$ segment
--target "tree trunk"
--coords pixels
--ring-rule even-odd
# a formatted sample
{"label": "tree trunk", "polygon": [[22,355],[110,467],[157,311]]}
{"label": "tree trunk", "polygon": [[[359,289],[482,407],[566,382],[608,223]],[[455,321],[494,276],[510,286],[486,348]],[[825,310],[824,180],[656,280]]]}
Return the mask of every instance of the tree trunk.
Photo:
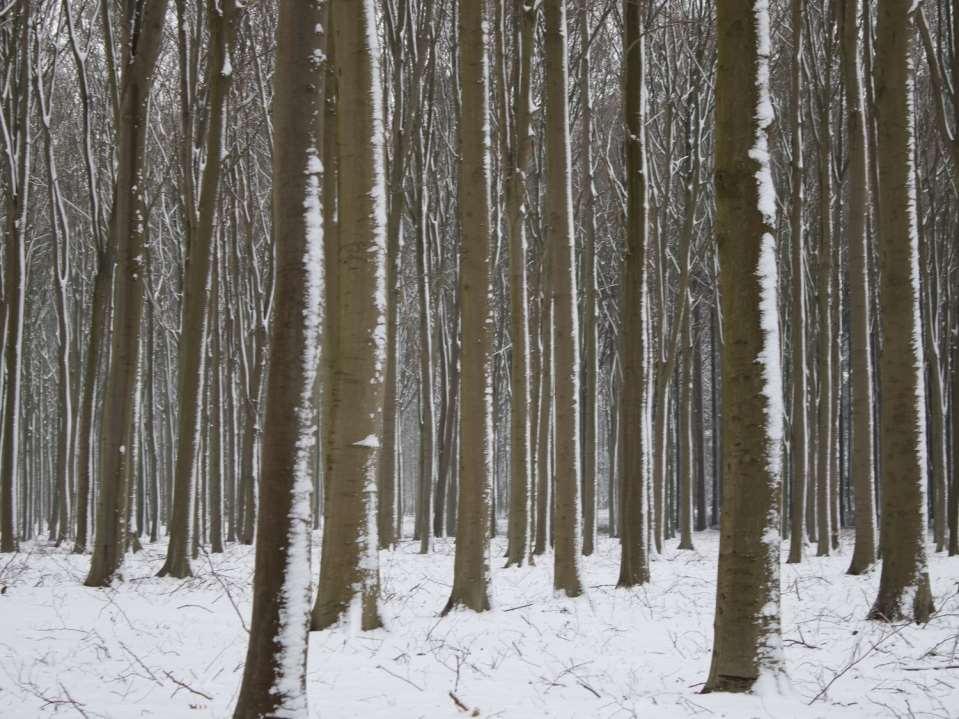
{"label": "tree trunk", "polygon": [[319,337],[322,267],[321,163],[316,151],[320,144],[317,117],[322,111],[322,25],[326,16],[317,0],[282,0],[279,5],[276,69],[274,76],[273,118],[275,138],[273,161],[273,233],[276,251],[277,313],[270,340],[273,363],[267,395],[254,576],[252,617],[244,673],[234,718],[255,719],[268,716],[308,717],[306,682],[310,584],[310,476],[315,410],[312,400]]}
{"label": "tree trunk", "polygon": [[100,436],[100,476],[95,543],[90,571],[85,582],[86,586],[107,586],[120,565],[127,538],[127,505],[129,466],[135,459],[133,442],[139,409],[140,326],[143,308],[143,259],[146,216],[144,179],[145,149],[150,90],[165,23],[167,0],[152,0],[143,4],[129,5],[122,27],[139,29],[135,39],[125,38],[120,91],[119,124],[116,143],[117,171],[110,225],[110,245],[116,261],[110,365],[105,387]]}
{"label": "tree trunk", "polygon": [[378,466],[383,428],[384,374],[386,359],[386,214],[383,166],[383,113],[381,100],[379,61],[372,4],[334,0],[331,8],[337,71],[338,247],[335,267],[328,267],[326,275],[337,274],[336,293],[330,311],[336,313],[332,368],[329,477],[319,584],[311,625],[313,630],[325,629],[340,620],[353,605],[358,608],[360,630],[381,627],[378,604],[380,591],[376,528]]}
{"label": "tree trunk", "polygon": [[693,521],[694,449],[692,416],[693,412],[693,337],[691,313],[687,312],[684,319],[684,337],[679,369],[680,381],[678,402],[679,418],[677,425],[677,435],[680,452],[678,493],[680,542],[678,549],[690,550],[694,548],[692,539]]}
{"label": "tree trunk", "polygon": [[459,78],[462,91],[462,107],[459,142],[459,198],[461,237],[460,286],[460,313],[463,339],[460,399],[460,428],[461,444],[453,588],[443,614],[459,606],[479,612],[490,609],[488,593],[489,578],[487,517],[490,510],[490,485],[493,479],[492,428],[492,369],[493,323],[490,304],[490,242],[493,231],[490,222],[490,139],[489,128],[487,48],[489,38],[486,3],[463,3],[459,10]]}
{"label": "tree trunk", "polygon": [[4,342],[3,359],[6,365],[6,380],[4,390],[2,445],[0,449],[0,553],[16,552],[18,546],[14,515],[14,485],[20,474],[20,429],[24,308],[26,285],[26,239],[31,167],[31,143],[30,130],[32,104],[30,43],[31,27],[31,3],[27,0],[20,0],[14,33],[20,33],[15,52],[20,65],[17,69],[15,115],[4,123],[5,134],[12,133],[7,128],[12,124],[13,154],[7,153],[7,176],[4,180],[7,193],[5,240],[6,250],[3,295]]}
{"label": "tree trunk", "polygon": [[907,617],[924,623],[934,611],[926,555],[926,422],[924,402],[923,349],[921,340],[918,229],[915,201],[913,74],[910,54],[913,34],[911,11],[913,3],[908,0],[885,0],[878,9],[876,68],[876,107],[878,119],[879,183],[883,193],[879,208],[881,326],[884,341],[879,361],[881,399],[880,416],[881,487],[883,496],[882,533],[883,564],[878,595],[869,616],[889,623]]}
{"label": "tree trunk", "polygon": [[645,0],[624,0],[624,117],[626,130],[626,184],[627,190],[625,267],[623,274],[623,328],[621,397],[618,402],[620,431],[622,435],[622,464],[620,469],[621,561],[617,587],[630,587],[650,581],[649,555],[649,466],[650,444],[648,399],[649,376],[648,349],[646,344],[649,320],[646,263],[648,227],[646,134],[645,40],[643,18],[647,6]]}
{"label": "tree trunk", "polygon": [[792,415],[790,443],[790,547],[787,563],[800,563],[803,559],[806,539],[805,512],[807,497],[807,470],[809,463],[808,421],[807,414],[808,390],[805,300],[805,230],[803,222],[804,194],[804,176],[802,132],[803,117],[801,80],[802,76],[804,0],[792,0],[793,43],[790,71],[791,118],[792,190],[790,224],[791,248],[791,406]]}
{"label": "tree trunk", "polygon": [[863,104],[862,75],[858,22],[862,4],[861,0],[844,0],[842,37],[843,49],[843,78],[847,101],[847,116],[849,169],[848,182],[848,245],[850,393],[852,421],[851,432],[851,469],[855,500],[855,539],[852,560],[847,573],[856,575],[866,572],[876,561],[874,434],[873,377],[874,369],[870,336],[872,331],[868,261],[869,250],[867,229],[869,191],[865,117]]}
{"label": "tree trunk", "polygon": [[710,671],[704,691],[750,691],[760,678],[776,687],[784,678],[780,617],[780,495],[783,431],[776,246],[774,235],[776,201],[767,148],[767,127],[774,121],[768,86],[770,46],[768,8],[764,1],[749,3],[721,0],[717,4],[716,145],[716,232],[720,263],[719,282],[724,322],[723,381],[723,416],[737,420],[726,425],[724,434],[725,502],[721,523],[714,644]]}
{"label": "tree trunk", "polygon": [[593,555],[596,533],[597,477],[598,471],[597,438],[597,364],[598,342],[596,315],[597,311],[597,276],[595,264],[596,244],[595,191],[592,167],[593,162],[591,147],[592,125],[592,102],[590,84],[590,43],[588,6],[584,2],[579,13],[580,49],[581,139],[579,148],[583,189],[583,237],[582,255],[584,280],[583,347],[584,397],[582,447],[583,555]]}
{"label": "tree trunk", "polygon": [[[511,336],[512,343],[510,377],[510,502],[506,566],[521,566],[529,551],[531,515],[530,484],[532,480],[531,459],[530,408],[536,408],[530,401],[530,365],[527,280],[526,275],[526,175],[530,152],[531,71],[536,18],[536,9],[518,0],[514,3],[514,20],[520,27],[517,37],[516,59],[513,68],[514,95],[512,105],[513,126],[505,156],[509,163],[506,181],[506,208],[509,249]],[[499,45],[503,46],[505,29],[501,23]],[[507,113],[504,87],[501,114]]]}
{"label": "tree trunk", "polygon": [[[188,257],[183,291],[178,385],[179,411],[178,416],[177,451],[174,472],[172,514],[168,525],[169,541],[166,560],[157,576],[187,577],[193,575],[188,552],[191,544],[190,526],[197,497],[196,479],[201,461],[200,440],[202,433],[202,405],[205,394],[207,344],[209,321],[209,299],[216,213],[218,205],[220,171],[225,150],[226,101],[232,81],[230,57],[240,11],[235,0],[210,0],[208,19],[210,32],[208,133],[205,142],[207,155],[203,173],[194,234],[188,237]],[[192,166],[183,167],[183,176],[192,175]],[[192,162],[193,140],[189,138]]]}
{"label": "tree trunk", "polygon": [[570,174],[570,154],[567,97],[567,32],[565,0],[546,0],[544,7],[545,86],[547,182],[547,241],[553,250],[552,263],[554,327],[556,468],[554,589],[571,597],[579,596],[583,590],[579,575],[580,536],[579,525],[580,514],[579,407],[579,336]]}

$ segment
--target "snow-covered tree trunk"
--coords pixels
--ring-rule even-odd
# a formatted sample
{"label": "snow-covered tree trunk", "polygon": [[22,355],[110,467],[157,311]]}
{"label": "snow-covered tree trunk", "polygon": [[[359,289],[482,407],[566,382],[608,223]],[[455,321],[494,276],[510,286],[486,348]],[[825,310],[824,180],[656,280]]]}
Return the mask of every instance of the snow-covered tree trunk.
{"label": "snow-covered tree trunk", "polygon": [[774,119],[769,89],[770,28],[768,2],[762,0],[746,3],[735,0],[720,0],[717,4],[716,143],[716,231],[720,262],[719,278],[723,319],[723,417],[736,419],[724,427],[723,462],[725,470],[724,505],[721,520],[714,644],[706,691],[750,691],[760,682],[766,690],[777,687],[785,677],[780,618],[780,513],[783,427],[782,384],[780,361],[777,248],[774,235],[776,198],[769,165],[767,129]]}
{"label": "snow-covered tree trunk", "polygon": [[[316,414],[312,399],[319,342],[323,238],[319,122],[323,101],[322,27],[325,17],[319,0],[282,0],[279,5],[276,70],[274,77],[273,120],[276,141],[273,158],[273,230],[276,252],[277,314],[270,340],[273,360],[267,395],[255,561],[252,617],[244,673],[234,717],[240,719],[271,717],[307,718],[306,673],[310,603],[310,532],[312,451]],[[366,37],[360,15],[354,22],[355,49],[363,48]],[[367,3],[361,6],[369,23],[372,10]],[[372,129],[357,117],[356,125]],[[375,448],[361,450],[375,456]],[[358,87],[354,91],[364,96],[367,92]]]}
{"label": "snow-covered tree trunk", "polygon": [[327,628],[350,613],[349,620],[364,630],[380,627],[377,523],[377,481],[382,432],[386,349],[386,191],[383,158],[383,115],[378,42],[372,1],[333,0],[331,7],[338,85],[336,130],[338,165],[338,248],[335,266],[327,267],[327,275],[337,273],[336,292],[328,309],[337,316],[331,381],[330,455],[320,580],[311,625],[314,630]]}
{"label": "snow-covered tree trunk", "polygon": [[880,282],[879,286],[883,345],[879,358],[881,487],[883,495],[882,568],[879,592],[869,617],[891,622],[907,617],[924,623],[933,611],[925,542],[927,517],[926,498],[927,469],[924,371],[920,300],[919,258],[914,157],[914,123],[912,45],[913,29],[911,0],[884,0],[878,10],[876,57],[877,143],[881,149],[878,159],[879,183],[883,195],[879,206]]}

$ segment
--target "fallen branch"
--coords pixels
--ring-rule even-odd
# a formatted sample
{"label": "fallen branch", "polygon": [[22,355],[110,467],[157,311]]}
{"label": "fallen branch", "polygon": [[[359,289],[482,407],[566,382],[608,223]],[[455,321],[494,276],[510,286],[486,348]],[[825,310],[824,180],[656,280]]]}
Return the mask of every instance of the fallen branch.
{"label": "fallen branch", "polygon": [[448,694],[455,705],[458,709],[468,714],[472,717],[478,717],[480,714],[478,707],[470,710],[468,706],[463,703],[451,690]]}
{"label": "fallen branch", "polygon": [[869,655],[888,639],[897,635],[903,631],[906,627],[910,626],[913,622],[903,622],[892,632],[885,635],[876,642],[865,652],[860,656],[848,664],[830,680],[816,696],[807,703],[811,705],[826,693],[833,684],[846,673]]}
{"label": "fallen branch", "polygon": [[209,701],[213,701],[213,697],[201,691],[194,689],[182,681],[173,676],[170,672],[164,671],[165,676],[175,684],[198,696],[205,698]]}
{"label": "fallen branch", "polygon": [[407,683],[416,689],[421,692],[425,690],[424,689],[410,680],[395,673],[385,667],[381,665],[377,665],[377,668],[382,670],[393,677],[403,681]]}

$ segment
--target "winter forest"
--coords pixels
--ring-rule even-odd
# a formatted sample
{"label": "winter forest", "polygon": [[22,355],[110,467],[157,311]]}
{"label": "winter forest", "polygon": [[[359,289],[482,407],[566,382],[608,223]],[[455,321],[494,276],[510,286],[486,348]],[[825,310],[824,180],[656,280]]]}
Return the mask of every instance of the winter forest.
{"label": "winter forest", "polygon": [[954,0],[0,0],[0,326],[0,718],[533,717],[959,717],[959,9]]}

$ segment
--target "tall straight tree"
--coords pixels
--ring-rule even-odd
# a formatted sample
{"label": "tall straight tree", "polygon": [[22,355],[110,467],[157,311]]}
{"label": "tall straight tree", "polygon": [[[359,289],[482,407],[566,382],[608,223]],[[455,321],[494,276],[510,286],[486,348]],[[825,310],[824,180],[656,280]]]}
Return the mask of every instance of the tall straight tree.
{"label": "tall straight tree", "polygon": [[327,275],[337,274],[336,291],[328,311],[335,313],[335,345],[329,348],[333,354],[330,393],[329,459],[324,532],[319,585],[311,623],[313,630],[327,628],[343,617],[354,602],[359,602],[361,630],[379,628],[379,577],[377,529],[377,484],[385,399],[386,333],[386,191],[383,160],[383,113],[375,17],[371,0],[358,3],[348,0],[334,0],[330,6],[338,88],[336,126],[338,169],[338,246],[334,266],[327,268]]}
{"label": "tall straight tree", "polygon": [[805,229],[803,220],[804,192],[802,83],[804,0],[792,0],[792,29],[793,45],[789,70],[790,78],[791,119],[792,189],[790,221],[791,255],[791,407],[792,417],[790,441],[790,545],[788,563],[797,563],[803,560],[806,537],[805,512],[807,493],[807,474],[809,467],[809,430],[807,414],[808,390],[806,333],[805,246]]}
{"label": "tall straight tree", "polygon": [[[531,150],[530,121],[532,58],[537,11],[535,5],[530,6],[520,0],[513,0],[514,22],[519,23],[512,70],[513,91],[510,132],[501,132],[501,150],[506,166],[506,216],[509,241],[511,334],[513,347],[511,353],[510,386],[510,508],[508,530],[507,566],[520,566],[526,558],[529,548],[531,511],[530,498],[530,484],[532,480],[530,418],[530,379],[530,366],[527,281],[526,276],[526,173]],[[505,88],[500,92],[501,116],[508,114]],[[505,29],[501,23],[498,29],[498,48],[505,45]],[[505,66],[500,70],[505,87]]]}
{"label": "tall straight tree", "polygon": [[717,7],[716,142],[716,233],[720,264],[719,281],[723,322],[723,417],[735,419],[725,425],[723,441],[724,490],[721,520],[714,643],[711,667],[704,691],[749,692],[761,678],[775,685],[784,674],[780,618],[780,495],[783,433],[776,248],[774,235],[776,199],[769,163],[767,129],[774,119],[769,89],[770,32],[767,0],[719,0]]}
{"label": "tall straight tree", "polygon": [[568,108],[567,26],[565,0],[544,0],[544,19],[546,124],[547,206],[547,241],[550,245],[554,328],[553,360],[556,379],[554,388],[555,408],[555,554],[554,589],[572,598],[583,593],[579,572],[579,557],[581,549],[580,520],[580,485],[579,336],[570,172],[571,167]]}
{"label": "tall straight tree", "polygon": [[488,522],[492,476],[492,371],[493,323],[490,305],[490,241],[492,234],[490,218],[490,153],[487,48],[489,38],[486,2],[462,3],[459,12],[459,70],[462,100],[459,140],[460,167],[459,188],[461,240],[460,305],[463,340],[461,359],[460,420],[460,464],[453,588],[444,613],[459,605],[480,612],[489,609]]}
{"label": "tall straight tree", "polygon": [[923,345],[920,312],[918,225],[916,210],[916,186],[912,48],[914,3],[909,0],[884,0],[878,8],[876,51],[876,97],[879,186],[882,190],[882,200],[879,204],[880,314],[883,342],[879,358],[880,392],[881,396],[879,433],[881,486],[883,499],[882,526],[883,565],[878,594],[869,617],[892,622],[906,617],[925,623],[933,609],[925,540],[927,521],[926,492],[927,478],[926,427]]}
{"label": "tall straight tree", "polygon": [[849,574],[861,574],[875,563],[877,553],[875,519],[876,506],[875,491],[873,368],[871,336],[871,294],[868,261],[869,250],[867,228],[869,188],[861,51],[859,36],[859,18],[862,7],[862,0],[844,0],[843,9],[842,44],[843,82],[847,100],[846,124],[849,162],[847,240],[848,248],[849,302],[849,332],[851,373],[851,425],[850,442],[851,470],[855,501],[855,539]]}
{"label": "tall straight tree", "polygon": [[597,442],[597,365],[598,343],[596,315],[597,311],[596,237],[596,197],[593,174],[592,135],[592,101],[590,81],[590,47],[592,39],[589,26],[589,3],[583,3],[578,14],[580,42],[579,83],[582,104],[580,120],[580,160],[581,164],[583,241],[582,254],[584,284],[583,323],[583,353],[584,393],[582,444],[583,448],[582,489],[583,555],[593,555],[596,535],[597,483],[598,465]]}
{"label": "tall straight tree", "polygon": [[133,441],[139,422],[140,329],[144,298],[144,238],[147,210],[145,202],[145,149],[151,89],[165,26],[167,0],[135,0],[124,5],[121,71],[116,149],[117,169],[110,223],[110,247],[115,263],[113,322],[109,369],[105,386],[100,434],[100,475],[95,542],[87,586],[108,585],[120,564],[127,540],[128,480],[136,454]]}
{"label": "tall straight tree", "polygon": [[623,281],[623,374],[619,424],[622,435],[621,502],[621,561],[618,587],[629,587],[650,581],[649,554],[649,493],[648,373],[646,340],[647,324],[646,248],[648,227],[646,128],[645,39],[642,25],[646,0],[624,0],[624,56],[623,73],[626,158],[626,251]]}
{"label": "tall straight tree", "polygon": [[26,276],[26,236],[31,164],[31,115],[33,94],[30,90],[31,78],[31,0],[19,0],[13,18],[9,55],[4,59],[14,79],[14,88],[2,106],[5,149],[6,227],[4,231],[5,257],[2,314],[5,332],[3,353],[6,366],[3,409],[2,446],[0,453],[0,552],[14,552],[17,548],[14,517],[14,484],[19,475],[21,374]]}
{"label": "tall straight tree", "polygon": [[[203,124],[207,136],[200,140],[206,151],[199,196],[195,196],[192,180],[184,180],[188,256],[182,303],[178,393],[180,403],[172,506],[167,557],[157,576],[187,577],[192,575],[190,563],[191,531],[196,495],[195,479],[199,469],[202,408],[205,392],[209,302],[216,213],[218,205],[219,183],[225,148],[226,103],[233,75],[231,56],[240,13],[236,0],[209,0],[207,18],[209,28],[208,115]],[[194,157],[199,153],[194,138],[192,114],[189,108],[193,95],[189,82],[190,72],[187,67],[181,67],[181,101],[185,104],[183,177],[192,178]],[[178,27],[181,37],[181,63],[186,63],[189,55],[184,37],[186,22],[182,15]]]}
{"label": "tall straight tree", "polygon": [[277,28],[277,53],[274,77],[273,229],[276,255],[277,313],[269,341],[273,359],[267,391],[255,560],[252,617],[244,673],[234,718],[257,719],[264,717],[307,717],[306,673],[310,600],[310,530],[312,447],[315,440],[313,394],[319,338],[323,240],[320,118],[323,112],[323,79],[322,31],[325,15],[320,0],[280,0]]}

